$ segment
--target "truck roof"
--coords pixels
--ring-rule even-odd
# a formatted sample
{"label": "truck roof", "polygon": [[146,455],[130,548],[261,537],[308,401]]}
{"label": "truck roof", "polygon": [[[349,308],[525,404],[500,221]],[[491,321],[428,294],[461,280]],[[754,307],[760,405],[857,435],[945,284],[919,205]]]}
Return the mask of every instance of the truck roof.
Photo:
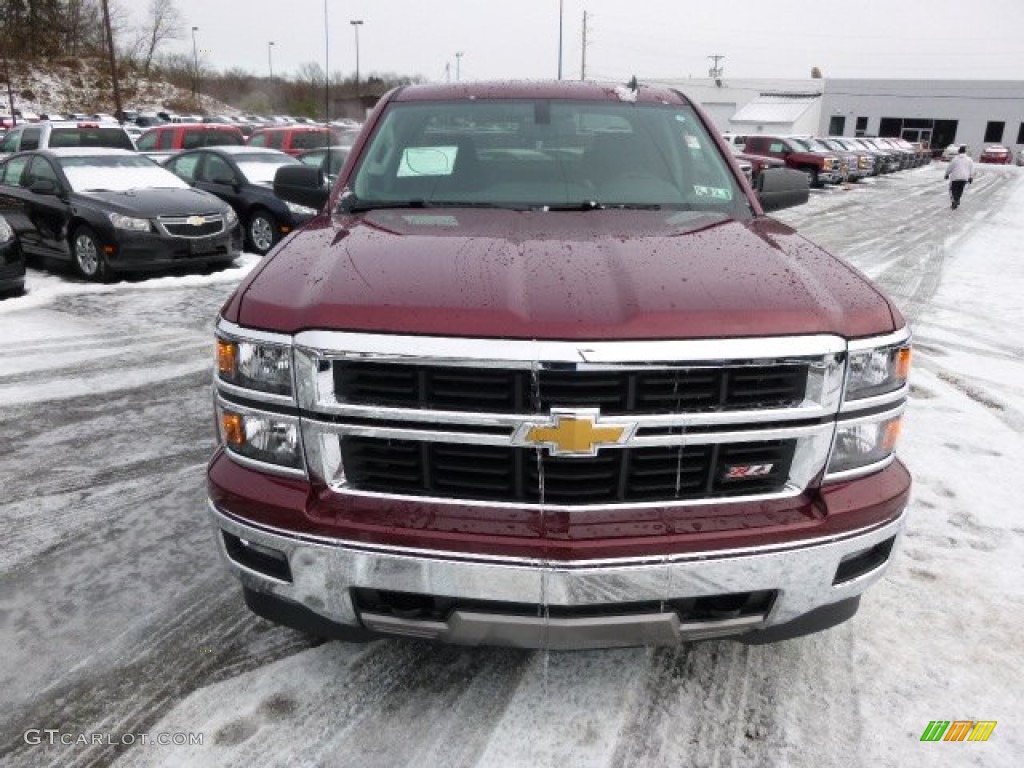
{"label": "truck roof", "polygon": [[393,97],[393,101],[431,101],[469,98],[510,99],[539,98],[620,101],[631,101],[652,104],[692,105],[691,101],[678,91],[662,86],[639,85],[635,92],[628,85],[604,82],[558,80],[481,81],[440,84],[422,84],[403,87]]}

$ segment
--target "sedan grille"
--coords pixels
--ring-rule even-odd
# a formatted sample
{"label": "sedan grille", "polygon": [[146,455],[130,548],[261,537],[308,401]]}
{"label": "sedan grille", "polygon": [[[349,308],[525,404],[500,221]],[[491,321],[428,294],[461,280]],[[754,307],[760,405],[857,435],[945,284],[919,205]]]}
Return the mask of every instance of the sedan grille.
{"label": "sedan grille", "polygon": [[208,214],[183,217],[158,217],[158,223],[165,233],[173,237],[190,238],[208,237],[223,232],[225,228],[224,217],[220,214]]}

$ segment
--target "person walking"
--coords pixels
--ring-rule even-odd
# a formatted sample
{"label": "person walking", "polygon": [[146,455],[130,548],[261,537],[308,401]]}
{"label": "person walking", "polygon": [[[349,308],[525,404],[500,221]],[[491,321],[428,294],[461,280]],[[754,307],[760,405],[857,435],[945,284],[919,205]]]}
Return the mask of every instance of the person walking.
{"label": "person walking", "polygon": [[961,145],[959,152],[950,162],[945,175],[945,179],[950,180],[949,188],[951,200],[951,208],[955,210],[959,205],[966,185],[973,182],[973,161],[966,152],[966,145]]}

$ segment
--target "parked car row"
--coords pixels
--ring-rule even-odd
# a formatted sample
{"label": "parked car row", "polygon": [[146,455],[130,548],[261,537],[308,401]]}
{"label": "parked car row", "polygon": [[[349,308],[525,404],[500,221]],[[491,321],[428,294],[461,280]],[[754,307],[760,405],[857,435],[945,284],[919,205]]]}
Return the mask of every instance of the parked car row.
{"label": "parked car row", "polygon": [[[727,143],[748,160],[752,157],[770,158],[780,162],[785,166],[805,173],[812,187],[858,181],[863,178],[921,166],[931,161],[928,149],[897,138],[863,137],[816,137],[800,135],[747,135],[727,133],[722,135]],[[752,178],[756,179],[760,169],[755,168]]]}

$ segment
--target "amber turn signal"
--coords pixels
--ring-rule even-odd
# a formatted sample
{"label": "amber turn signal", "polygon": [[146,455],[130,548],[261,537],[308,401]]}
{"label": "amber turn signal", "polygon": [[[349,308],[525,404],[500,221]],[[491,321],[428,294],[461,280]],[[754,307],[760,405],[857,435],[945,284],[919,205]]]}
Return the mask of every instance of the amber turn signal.
{"label": "amber turn signal", "polygon": [[912,354],[911,348],[909,347],[903,347],[898,350],[896,364],[896,378],[905,382],[909,377]]}
{"label": "amber turn signal", "polygon": [[245,435],[242,416],[238,414],[229,412],[222,412],[221,417],[221,421],[222,429],[226,443],[237,448],[245,444]]}
{"label": "amber turn signal", "polygon": [[236,369],[237,363],[237,344],[221,339],[217,339],[217,361],[218,371],[222,374],[228,375],[233,374]]}

